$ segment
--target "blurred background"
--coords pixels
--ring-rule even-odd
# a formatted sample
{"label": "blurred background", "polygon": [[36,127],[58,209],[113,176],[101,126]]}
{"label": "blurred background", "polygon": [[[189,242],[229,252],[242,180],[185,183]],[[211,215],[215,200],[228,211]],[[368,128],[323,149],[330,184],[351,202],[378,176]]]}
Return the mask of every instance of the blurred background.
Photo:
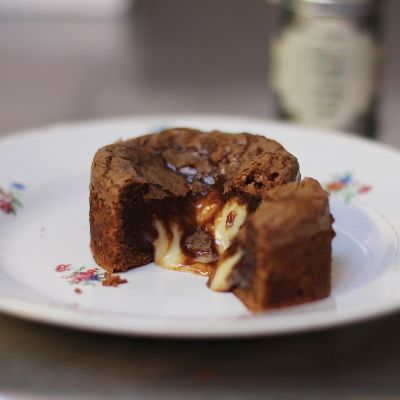
{"label": "blurred background", "polygon": [[[0,136],[25,129],[63,122],[144,114],[171,113],[211,113],[241,115],[263,118],[276,118],[279,102],[273,88],[271,41],[293,26],[290,13],[262,0],[0,0]],[[258,399],[268,393],[275,399],[331,399],[335,398],[381,400],[399,399],[400,342],[397,338],[399,314],[386,319],[314,334],[245,341],[209,342],[156,341],[91,335],[39,325],[0,315],[1,390],[13,389],[44,393],[47,399],[66,399],[78,394],[94,399],[122,397],[122,393],[149,393],[145,398],[210,398],[210,390],[223,399]],[[382,141],[400,149],[400,66],[399,25],[400,0],[379,2],[381,28],[376,57],[381,65],[371,103],[373,110],[366,110],[368,118],[376,114],[376,136]],[[333,71],[321,67],[316,60],[320,76],[329,76],[322,86],[329,91],[331,101],[338,93],[330,85]],[[365,34],[373,33],[378,20],[373,14],[370,20],[352,21],[351,26],[361,25]],[[337,62],[343,60],[341,51],[346,48],[330,43],[326,47]],[[0,399],[41,399],[45,396],[13,396],[0,393]],[[332,0],[343,4],[366,3],[370,0]],[[355,97],[341,96],[351,105]],[[294,84],[292,93],[300,89]]]}
{"label": "blurred background", "polygon": [[[271,38],[276,36],[279,10],[264,0],[71,0],[0,0],[0,134],[12,132],[27,128],[61,122],[149,113],[221,113],[272,118],[277,114],[270,82],[270,65],[269,50]],[[400,120],[398,109],[400,98],[400,47],[398,43],[400,2],[393,0],[387,0],[382,8],[383,70],[377,98],[378,124],[377,130],[380,140],[400,148],[400,136],[397,131]]]}

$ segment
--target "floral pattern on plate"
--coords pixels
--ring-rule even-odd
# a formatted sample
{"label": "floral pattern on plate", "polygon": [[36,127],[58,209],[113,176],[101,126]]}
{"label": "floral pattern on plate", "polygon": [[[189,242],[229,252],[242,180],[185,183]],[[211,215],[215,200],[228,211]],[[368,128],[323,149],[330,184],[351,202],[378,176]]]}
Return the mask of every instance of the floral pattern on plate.
{"label": "floral pattern on plate", "polygon": [[23,207],[20,198],[21,192],[25,189],[25,185],[21,183],[17,182],[12,182],[8,191],[0,187],[0,211],[6,214],[11,214],[16,215],[18,208]]}
{"label": "floral pattern on plate", "polygon": [[71,264],[60,264],[55,267],[55,271],[60,273],[70,272],[66,275],[61,276],[68,281],[72,285],[77,285],[81,284],[88,285],[93,285],[97,282],[102,282],[105,277],[106,272],[102,269],[97,267],[88,267],[82,266],[78,268],[71,267]]}
{"label": "floral pattern on plate", "polygon": [[[98,267],[88,267],[82,266],[78,268],[74,268],[71,264],[60,264],[55,267],[55,272],[62,273],[67,272],[69,273],[61,277],[65,279],[72,285],[90,285],[94,286],[97,282],[101,282],[102,286],[106,286],[117,287],[128,282],[127,279],[122,279],[119,275],[110,273]],[[76,294],[78,292],[75,290]]]}
{"label": "floral pattern on plate", "polygon": [[325,190],[332,194],[339,194],[343,195],[346,202],[349,202],[355,197],[369,192],[372,188],[370,185],[362,183],[354,178],[353,174],[351,172],[347,172],[340,175],[335,175],[332,180],[324,185]]}

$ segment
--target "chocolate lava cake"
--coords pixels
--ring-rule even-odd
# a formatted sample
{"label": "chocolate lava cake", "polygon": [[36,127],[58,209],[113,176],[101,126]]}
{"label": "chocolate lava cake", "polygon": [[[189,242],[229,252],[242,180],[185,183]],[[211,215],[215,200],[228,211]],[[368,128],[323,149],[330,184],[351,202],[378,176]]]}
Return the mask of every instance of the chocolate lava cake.
{"label": "chocolate lava cake", "polygon": [[110,272],[120,272],[155,261],[161,267],[198,273],[209,277],[209,288],[219,291],[233,291],[249,309],[256,311],[319,299],[329,295],[331,263],[332,220],[329,210],[328,195],[315,180],[306,179],[301,183],[297,159],[276,142],[261,136],[246,133],[229,134],[216,131],[206,132],[185,128],[176,128],[108,145],[97,151],[93,161],[90,188],[90,214],[91,248],[96,262]]}

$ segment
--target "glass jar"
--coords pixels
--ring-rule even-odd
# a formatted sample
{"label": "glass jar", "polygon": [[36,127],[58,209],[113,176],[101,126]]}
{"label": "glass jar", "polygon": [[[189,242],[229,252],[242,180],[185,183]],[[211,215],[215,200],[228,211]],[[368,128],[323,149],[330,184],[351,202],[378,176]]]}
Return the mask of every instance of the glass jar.
{"label": "glass jar", "polygon": [[270,2],[279,7],[278,29],[271,43],[271,79],[278,116],[283,119],[302,124],[349,131],[368,137],[375,137],[377,132],[377,114],[379,78],[381,51],[380,18],[382,1],[371,0],[275,0]]}

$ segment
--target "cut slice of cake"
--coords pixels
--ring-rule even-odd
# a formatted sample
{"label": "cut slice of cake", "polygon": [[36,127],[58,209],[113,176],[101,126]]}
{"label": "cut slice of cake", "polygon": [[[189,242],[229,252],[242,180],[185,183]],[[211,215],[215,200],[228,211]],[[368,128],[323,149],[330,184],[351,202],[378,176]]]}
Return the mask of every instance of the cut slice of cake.
{"label": "cut slice of cake", "polygon": [[211,280],[210,287],[215,290],[224,291],[234,290],[235,293],[250,310],[256,311],[303,303],[327,297],[330,293],[331,275],[331,243],[335,234],[332,228],[333,220],[329,210],[328,194],[314,179],[306,178],[303,182],[290,183],[272,189],[268,191],[256,211],[246,220],[231,246],[219,262],[215,273]]}

